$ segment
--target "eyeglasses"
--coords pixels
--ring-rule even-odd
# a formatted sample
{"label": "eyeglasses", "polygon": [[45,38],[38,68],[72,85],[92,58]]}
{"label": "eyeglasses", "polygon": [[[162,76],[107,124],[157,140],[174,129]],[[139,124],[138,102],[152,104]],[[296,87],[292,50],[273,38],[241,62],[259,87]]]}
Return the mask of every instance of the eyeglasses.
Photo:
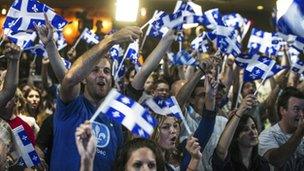
{"label": "eyeglasses", "polygon": [[303,112],[304,114],[304,107],[302,107],[302,108],[298,106],[295,106],[291,109],[296,113],[297,113]]}

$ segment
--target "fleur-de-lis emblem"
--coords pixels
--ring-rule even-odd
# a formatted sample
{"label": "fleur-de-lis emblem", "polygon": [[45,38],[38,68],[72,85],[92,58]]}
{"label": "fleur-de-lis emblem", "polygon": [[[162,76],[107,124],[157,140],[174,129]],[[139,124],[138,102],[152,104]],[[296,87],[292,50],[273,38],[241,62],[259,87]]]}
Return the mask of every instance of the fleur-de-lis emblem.
{"label": "fleur-de-lis emblem", "polygon": [[38,9],[35,3],[33,7],[32,8],[32,9],[34,12],[38,12]]}
{"label": "fleur-de-lis emblem", "polygon": [[65,26],[65,22],[61,22],[63,23],[59,23],[58,26],[59,29],[63,28]]}

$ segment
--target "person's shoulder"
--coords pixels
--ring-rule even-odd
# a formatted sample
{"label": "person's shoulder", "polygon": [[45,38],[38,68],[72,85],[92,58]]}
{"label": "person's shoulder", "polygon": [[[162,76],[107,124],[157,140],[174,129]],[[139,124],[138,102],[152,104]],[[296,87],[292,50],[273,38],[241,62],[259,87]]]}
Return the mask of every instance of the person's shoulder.
{"label": "person's shoulder", "polygon": [[278,123],[276,123],[276,124],[268,128],[263,130],[261,133],[262,134],[268,134],[274,132],[281,132],[280,128]]}

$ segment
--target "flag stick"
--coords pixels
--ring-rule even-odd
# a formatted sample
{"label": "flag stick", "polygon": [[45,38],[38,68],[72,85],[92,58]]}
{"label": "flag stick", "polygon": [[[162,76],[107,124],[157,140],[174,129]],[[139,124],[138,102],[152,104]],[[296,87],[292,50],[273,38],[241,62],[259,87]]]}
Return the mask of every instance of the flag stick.
{"label": "flag stick", "polygon": [[258,87],[254,93],[254,96],[256,96],[258,92],[258,91],[262,85],[263,85],[266,80],[269,73],[273,67],[276,63],[273,61],[273,62],[265,74],[265,75],[261,83]]}
{"label": "flag stick", "polygon": [[[141,45],[139,51],[142,51],[142,49],[146,40],[147,34],[148,33],[150,32],[152,26],[150,24],[147,30],[146,29],[146,34],[145,34],[143,39],[141,43]],[[152,18],[140,28],[142,30],[155,19],[155,17],[158,12],[158,11],[157,9],[154,13]]]}
{"label": "flag stick", "polygon": [[156,14],[158,13],[158,10],[156,10],[153,15],[153,17],[140,28],[142,30],[156,18]]}
{"label": "flag stick", "polygon": [[235,109],[237,109],[238,108],[239,100],[241,94],[241,90],[243,85],[243,81],[241,79],[240,81],[240,85],[238,91],[236,102]]}
{"label": "flag stick", "polygon": [[[127,53],[129,49],[129,46],[128,47],[123,57],[122,61],[120,62],[119,66],[115,74],[115,76],[114,76],[114,80],[116,80],[118,76],[118,74],[120,70],[127,55]],[[138,41],[137,39],[136,41]],[[130,45],[130,44],[129,45]]]}
{"label": "flag stick", "polygon": [[[147,35],[146,33],[142,41],[139,51],[142,51],[142,49],[146,40]],[[149,27],[147,31],[148,33],[149,31]]]}
{"label": "flag stick", "polygon": [[105,99],[99,106],[89,121],[91,123],[94,121],[105,108],[106,107],[105,104],[109,104],[110,101],[114,93],[115,96],[116,92],[114,88],[108,93],[108,94]]}
{"label": "flag stick", "polygon": [[173,96],[172,95],[172,99],[175,104],[177,104],[177,107],[179,111],[181,119],[182,119],[182,123],[183,122],[185,127],[188,134],[191,135],[192,133],[188,124],[188,123],[185,118],[177,101],[175,97]]}
{"label": "flag stick", "polygon": [[75,49],[78,44],[83,36],[84,32],[85,31],[83,31],[80,36],[79,36],[77,40],[73,46],[70,50],[73,49]]}

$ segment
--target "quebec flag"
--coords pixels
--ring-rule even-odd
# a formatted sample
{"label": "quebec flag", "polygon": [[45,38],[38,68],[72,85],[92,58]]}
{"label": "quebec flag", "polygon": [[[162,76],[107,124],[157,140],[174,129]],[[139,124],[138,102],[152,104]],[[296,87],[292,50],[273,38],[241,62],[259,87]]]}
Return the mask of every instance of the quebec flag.
{"label": "quebec flag", "polygon": [[223,14],[222,19],[225,25],[229,27],[233,27],[239,29],[241,32],[241,28],[243,28],[246,24],[248,21],[247,19],[242,17],[240,14],[236,13],[232,13],[230,14],[224,15]]}
{"label": "quebec flag", "polygon": [[145,138],[149,138],[152,134],[154,130],[154,129],[157,125],[157,121],[150,114],[147,110],[135,101],[123,95],[116,90],[112,89],[107,96],[102,104],[101,108],[101,112],[118,122],[125,126],[128,129],[134,134],[141,137]]}
{"label": "quebec flag", "polygon": [[34,46],[23,50],[27,51],[31,52],[30,53],[36,57],[47,57],[47,53],[43,45],[41,44],[37,44]]}
{"label": "quebec flag", "polygon": [[166,101],[166,103],[171,113],[168,115],[171,115],[179,119],[181,119],[183,116],[181,109],[175,97],[173,96],[169,97]]}
{"label": "quebec flag", "polygon": [[53,35],[54,39],[56,42],[58,51],[62,50],[63,48],[67,46],[67,43],[64,37],[62,32],[60,31],[55,31]]}
{"label": "quebec flag", "polygon": [[36,151],[35,150],[33,145],[29,139],[22,125],[19,126],[13,129],[13,132],[15,140],[17,144],[18,151],[22,158],[19,164],[23,165],[27,167],[30,167],[39,165],[41,162],[39,157]]}
{"label": "quebec flag", "polygon": [[18,32],[14,33],[10,32],[7,34],[7,38],[13,43],[19,46],[22,50],[30,47],[34,46],[34,42],[37,36],[36,32],[29,33],[25,32]]}
{"label": "quebec flag", "polygon": [[115,76],[117,72],[117,77],[120,78],[122,78],[124,76],[125,72],[125,67],[123,63],[121,64],[121,68],[120,69],[118,68],[121,62],[123,62],[122,60],[123,58],[124,52],[122,48],[117,44],[115,45],[114,45],[110,48],[109,53],[110,56],[113,61],[112,68],[112,75]]}
{"label": "quebec flag", "polygon": [[82,34],[82,39],[83,39],[89,44],[98,44],[100,40],[100,37],[91,31],[87,28],[85,28]]}
{"label": "quebec flag", "polygon": [[160,39],[170,30],[167,27],[163,27],[163,25],[157,25],[156,26],[157,22],[153,22],[156,20],[160,18],[164,13],[163,11],[156,11],[153,16],[154,21],[153,21],[150,23],[148,28],[146,32],[146,35],[151,37]]}
{"label": "quebec flag", "polygon": [[172,14],[164,13],[156,20],[152,23],[155,27],[155,28],[160,29],[162,27],[166,27],[171,29],[180,30],[181,30],[184,22],[183,15],[181,11],[179,11],[177,12]]}
{"label": "quebec flag", "polygon": [[232,27],[227,27],[222,25],[218,25],[216,29],[210,33],[207,34],[210,39],[216,39],[216,43],[218,48],[222,53],[229,54],[233,55],[235,57],[239,56],[241,53],[241,45],[238,40],[239,32],[235,29]]}
{"label": "quebec flag", "polygon": [[279,31],[285,34],[293,34],[299,36],[304,37],[304,4],[303,0],[277,0],[277,16],[276,20],[277,24],[277,27]]}
{"label": "quebec flag", "polygon": [[11,7],[10,8],[3,26],[4,29],[9,29],[13,32],[35,30],[34,24],[38,25],[42,25],[45,24],[45,20],[44,13],[46,13],[51,24],[54,28],[58,30],[62,30],[65,25],[67,24],[67,21],[62,17],[56,14],[53,9],[42,3],[36,0],[15,0]]}
{"label": "quebec flag", "polygon": [[181,50],[183,51],[180,51],[172,57],[174,58],[172,59],[169,58],[171,61],[173,65],[186,65],[195,66],[199,65],[199,62],[194,58],[187,52],[185,50]]}
{"label": "quebec flag", "polygon": [[202,23],[200,23],[209,29],[214,30],[216,29],[218,25],[224,25],[220,12],[218,8],[214,8],[216,9],[212,9],[204,12],[203,17],[203,18],[201,19]]}
{"label": "quebec flag", "polygon": [[144,107],[150,109],[157,114],[166,116],[166,115],[170,113],[170,112],[167,105],[166,100],[163,99],[158,97],[152,97],[154,98],[149,98],[145,100],[142,104]]}
{"label": "quebec flag", "polygon": [[211,48],[211,45],[207,36],[206,32],[203,32],[203,33],[194,39],[191,43],[191,47],[192,49],[201,53],[203,52],[204,53],[208,52]]}
{"label": "quebec flag", "polygon": [[257,54],[255,54],[251,56],[250,55],[246,55],[240,56],[236,58],[235,59],[236,64],[241,67],[244,68],[244,81],[246,82],[255,80],[260,79],[265,79],[270,77],[274,75],[283,69],[283,67],[279,65],[273,60],[272,59],[265,56],[261,56]]}
{"label": "quebec flag", "polygon": [[249,53],[254,54],[258,52],[260,52],[268,56],[271,55],[277,55],[278,52],[282,46],[281,41],[282,43],[283,39],[279,37],[274,34],[267,32],[254,28],[253,27],[248,43],[247,47],[249,48]]}
{"label": "quebec flag", "polygon": [[181,119],[183,115],[179,105],[177,101],[174,96],[172,96],[166,99],[162,99],[157,97],[151,98],[149,98],[143,102],[143,106],[148,108],[150,109],[157,114],[167,116],[173,116],[177,118],[177,119]]}
{"label": "quebec flag", "polygon": [[301,75],[304,75],[304,61],[300,59],[299,59],[292,65],[291,69],[292,71]]}
{"label": "quebec flag", "polygon": [[182,11],[183,15],[183,16],[194,15],[202,15],[202,9],[200,5],[196,4],[193,2],[187,2],[179,0],[177,2],[173,13],[177,13],[176,12]]}
{"label": "quebec flag", "polygon": [[126,55],[125,53],[127,59],[128,59],[134,64],[137,71],[138,71],[141,66],[141,65],[138,60],[139,54],[139,45],[138,41],[134,41],[133,43],[130,43],[126,51]]}

